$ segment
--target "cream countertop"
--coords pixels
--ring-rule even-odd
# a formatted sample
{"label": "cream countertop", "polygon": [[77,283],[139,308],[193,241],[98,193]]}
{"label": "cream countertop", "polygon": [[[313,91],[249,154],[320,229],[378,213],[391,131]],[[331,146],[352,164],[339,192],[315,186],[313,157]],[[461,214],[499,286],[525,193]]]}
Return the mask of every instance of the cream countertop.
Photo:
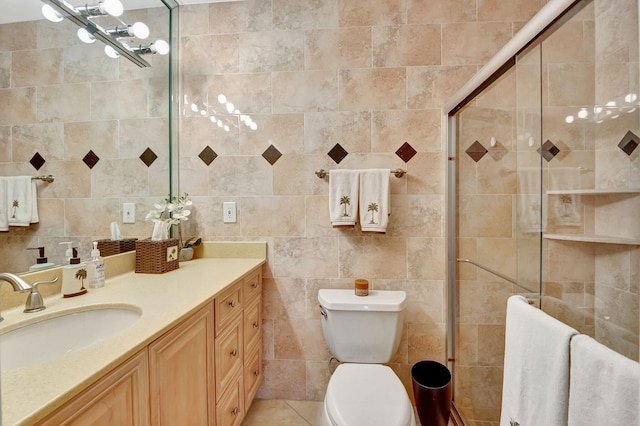
{"label": "cream countertop", "polygon": [[143,314],[132,326],[113,337],[82,350],[48,362],[0,373],[2,416],[2,425],[33,424],[63,404],[184,319],[190,314],[211,301],[222,290],[266,262],[263,258],[204,258],[181,263],[179,269],[163,274],[137,274],[130,272],[108,279],[104,288],[90,289],[86,295],[65,299],[58,295],[45,298],[46,310],[32,314],[24,314],[22,306],[6,310],[2,314],[5,319],[0,325],[0,333],[15,328],[16,323],[25,324],[61,311],[83,310],[98,305],[102,307],[124,305],[137,307]]}

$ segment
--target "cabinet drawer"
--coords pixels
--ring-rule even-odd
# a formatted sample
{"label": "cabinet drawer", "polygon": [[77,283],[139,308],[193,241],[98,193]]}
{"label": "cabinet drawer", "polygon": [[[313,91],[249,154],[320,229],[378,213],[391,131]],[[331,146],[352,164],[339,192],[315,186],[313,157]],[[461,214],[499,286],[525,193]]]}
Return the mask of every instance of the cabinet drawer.
{"label": "cabinet drawer", "polygon": [[242,324],[240,318],[215,338],[215,346],[216,396],[218,401],[222,396],[222,393],[242,370],[243,362],[243,345]]}
{"label": "cabinet drawer", "polygon": [[262,352],[261,343],[253,349],[249,355],[248,351],[245,365],[244,375],[245,407],[248,410],[263,379]]}
{"label": "cabinet drawer", "polygon": [[229,324],[233,322],[243,311],[242,294],[242,285],[239,283],[230,287],[219,295],[215,300],[215,324],[216,336]]}
{"label": "cabinet drawer", "polygon": [[247,347],[253,344],[256,340],[260,339],[262,330],[262,307],[261,300],[258,299],[250,305],[245,307],[243,321],[244,345]]}
{"label": "cabinet drawer", "polygon": [[243,383],[241,373],[239,373],[234,377],[234,381],[216,406],[216,426],[240,426],[244,416]]}
{"label": "cabinet drawer", "polygon": [[243,283],[243,295],[245,304],[249,303],[260,296],[262,292],[262,279],[261,272],[259,269],[258,271],[245,279]]}

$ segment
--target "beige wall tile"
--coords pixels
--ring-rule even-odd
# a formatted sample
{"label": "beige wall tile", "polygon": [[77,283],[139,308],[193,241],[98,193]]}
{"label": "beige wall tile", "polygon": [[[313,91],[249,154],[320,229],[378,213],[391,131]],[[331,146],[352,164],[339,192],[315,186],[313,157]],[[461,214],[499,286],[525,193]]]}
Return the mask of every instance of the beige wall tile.
{"label": "beige wall tile", "polygon": [[345,0],[339,0],[339,6],[340,26],[370,26],[400,24],[405,23],[405,3],[401,0],[370,0],[365,8],[358,4]]}
{"label": "beige wall tile", "polygon": [[41,49],[39,50],[26,50],[13,52],[12,57],[12,64],[11,71],[13,87],[47,85],[62,83],[64,78],[63,69],[63,49]]}
{"label": "beige wall tile", "polygon": [[441,121],[441,111],[437,109],[426,109],[424,110],[401,110],[373,111],[372,116],[372,123],[371,150],[375,152],[395,152],[406,140],[417,152],[438,152],[442,150]]}
{"label": "beige wall tile", "polygon": [[442,30],[442,44],[443,56],[442,63],[448,65],[477,64],[483,64],[491,58],[512,36],[510,23],[496,23],[498,22],[478,23],[451,23],[443,25]]}
{"label": "beige wall tile", "polygon": [[208,90],[208,95],[210,100],[217,99],[219,94],[224,94],[229,102],[230,101],[241,113],[248,114],[271,113],[276,108],[272,106],[272,89],[271,74],[267,73],[251,73],[247,74],[228,74],[216,75],[211,78]]}
{"label": "beige wall tile", "polygon": [[43,123],[39,124],[20,125],[12,127],[12,160],[15,162],[21,161],[28,162],[36,152],[40,152],[46,160],[59,160],[64,158],[63,135],[63,125],[60,123]]}
{"label": "beige wall tile", "polygon": [[272,266],[275,276],[284,277],[325,278],[338,278],[338,273],[339,263],[338,240],[332,237],[300,238],[292,238],[280,237],[275,239],[273,248],[274,256]]}
{"label": "beige wall tile", "polygon": [[505,4],[498,0],[479,0],[477,5],[478,9],[478,21],[527,21],[546,4],[546,0],[515,0]]}
{"label": "beige wall tile", "polygon": [[467,22],[476,20],[476,2],[471,0],[459,0],[448,2],[427,2],[420,0],[409,0],[407,3],[407,23],[411,24],[422,23],[433,23],[438,24],[452,22]]}
{"label": "beige wall tile", "polygon": [[333,146],[338,143],[350,153],[371,152],[371,114],[367,111],[362,112],[352,111],[340,112],[330,112],[306,113],[304,124],[304,152],[312,154],[325,154],[330,151]]}
{"label": "beige wall tile", "polygon": [[37,109],[38,122],[84,121],[90,119],[91,110],[90,107],[91,87],[87,84],[78,84],[66,85],[41,86],[38,90],[37,101],[38,104]]}
{"label": "beige wall tile", "polygon": [[400,109],[405,107],[406,87],[405,68],[381,68],[379,69],[347,69],[339,71],[339,103],[340,109],[353,110]]}
{"label": "beige wall tile", "polygon": [[373,66],[378,67],[436,65],[441,63],[441,25],[404,25],[400,26],[373,27]]}
{"label": "beige wall tile", "polygon": [[26,22],[12,23],[0,26],[0,51],[26,50],[31,49],[35,49],[37,45],[37,24],[35,20],[30,22]]}
{"label": "beige wall tile", "polygon": [[118,201],[104,197],[100,199],[80,198],[69,199],[65,200],[65,228],[68,236],[74,237],[86,235],[104,235],[109,228],[112,221],[119,217]]}
{"label": "beige wall tile", "polygon": [[[180,25],[180,35],[185,36],[200,35],[209,33],[209,11],[213,4],[193,4],[189,5],[182,5],[179,11]],[[225,23],[224,20],[217,19],[215,23],[217,28],[217,26]]]}
{"label": "beige wall tile", "polygon": [[93,150],[101,159],[118,157],[118,122],[114,120],[94,122],[89,121],[81,122],[69,122],[64,124],[64,153],[66,159],[82,159],[89,150]]}
{"label": "beige wall tile", "polygon": [[372,49],[371,44],[371,30],[366,27],[350,27],[346,28],[336,28],[305,31],[305,69],[332,69],[347,68],[370,67]]}
{"label": "beige wall tile", "polygon": [[31,123],[36,123],[36,100],[37,92],[35,87],[26,87],[25,88],[9,89],[0,90],[0,103],[4,112],[0,116],[0,125],[9,125]]}
{"label": "beige wall tile", "polygon": [[5,88],[9,88],[11,84],[11,52],[0,52],[0,88],[4,89]]}
{"label": "beige wall tile", "polygon": [[273,31],[271,32],[245,33],[240,35],[239,44],[239,72],[293,71],[304,70],[304,34],[300,31]]}
{"label": "beige wall tile", "polygon": [[467,65],[465,66],[437,66],[415,67],[407,68],[406,78],[407,82],[407,108],[414,109],[441,108],[455,93],[476,71],[476,67]]}
{"label": "beige wall tile", "polygon": [[444,237],[438,237],[424,238],[422,237],[411,237],[407,239],[408,265],[408,278],[415,279],[442,280],[444,281],[446,273],[445,250]]}
{"label": "beige wall tile", "polygon": [[92,194],[95,195],[99,194],[104,198],[124,196],[143,196],[147,195],[148,187],[148,168],[139,158],[133,159],[107,159],[99,161],[92,170]]}
{"label": "beige wall tile", "polygon": [[335,71],[323,70],[314,70],[302,72],[272,72],[273,113],[284,113],[314,111],[328,111],[336,109],[338,102],[338,80]]}
{"label": "beige wall tile", "polygon": [[307,320],[296,318],[286,319],[275,319],[274,324],[275,336],[274,334],[275,359],[301,359],[317,361],[326,361],[331,355],[325,342],[320,319],[311,319]]}
{"label": "beige wall tile", "polygon": [[243,235],[288,236],[294,237],[304,235],[305,223],[305,210],[304,197],[273,197],[247,198],[243,200],[243,210],[242,231]]}
{"label": "beige wall tile", "polygon": [[144,81],[140,80],[130,80],[131,81],[96,82],[91,85],[91,118],[95,120],[128,119],[146,117],[147,109],[147,92]]}
{"label": "beige wall tile", "polygon": [[258,390],[256,397],[267,399],[302,399],[302,395],[306,395],[306,364],[304,360],[273,360],[265,359],[264,364],[264,382]]}
{"label": "beige wall tile", "polygon": [[198,35],[181,37],[181,56],[183,63],[183,67],[193,74],[223,73],[228,72],[238,72],[239,68],[239,61],[238,57],[239,47],[239,37],[235,35],[223,34],[225,35]]}
{"label": "beige wall tile", "polygon": [[370,236],[362,237],[339,237],[339,247],[340,259],[340,277],[355,277],[368,278],[372,277],[383,278],[406,278],[407,274],[406,247],[404,239],[396,237],[374,238]]}
{"label": "beige wall tile", "polygon": [[221,156],[214,161],[210,166],[211,170],[209,177],[209,194],[218,196],[221,195],[240,196],[245,195],[270,195],[272,192],[272,168],[266,160],[260,156]]}
{"label": "beige wall tile", "polygon": [[240,126],[239,135],[240,153],[252,155],[262,154],[267,147],[271,144],[275,145],[281,153],[285,154],[294,153],[301,153],[304,149],[304,135],[305,127],[303,114],[274,114],[270,115],[252,115],[251,120],[257,124],[257,131],[245,126]]}
{"label": "beige wall tile", "polygon": [[462,237],[503,237],[510,238],[512,235],[512,197],[507,195],[471,195],[460,197],[459,212],[460,216],[468,219],[460,224],[459,235]]}

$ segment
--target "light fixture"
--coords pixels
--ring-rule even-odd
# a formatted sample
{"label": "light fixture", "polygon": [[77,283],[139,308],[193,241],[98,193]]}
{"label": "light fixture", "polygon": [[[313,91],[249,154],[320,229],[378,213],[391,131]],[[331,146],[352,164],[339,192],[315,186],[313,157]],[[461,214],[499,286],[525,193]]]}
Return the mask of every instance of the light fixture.
{"label": "light fixture", "polygon": [[104,49],[105,54],[109,57],[115,59],[121,56],[119,52],[114,49],[111,45],[106,45]]}
{"label": "light fixture", "polygon": [[170,50],[169,44],[165,41],[160,39],[161,40],[157,40],[153,43],[145,45],[140,44],[139,46],[131,47],[131,51],[140,54],[146,54],[150,53],[164,55],[168,54]]}
{"label": "light fixture", "polygon": [[77,32],[77,35],[80,40],[85,43],[90,44],[95,42],[96,38],[85,28],[79,28]]}
{"label": "light fixture", "polygon": [[52,22],[60,22],[65,18],[60,14],[51,6],[47,4],[44,4],[41,10],[44,17],[48,20]]}
{"label": "light fixture", "polygon": [[122,15],[124,10],[122,3],[118,0],[100,0],[97,4],[93,5],[87,5],[80,7],[76,8],[76,11],[80,13],[82,16],[89,17],[108,15],[118,17]]}
{"label": "light fixture", "polygon": [[131,25],[110,27],[105,29],[106,32],[112,36],[118,38],[135,37],[141,39],[145,39],[150,35],[149,29],[147,25],[141,22],[137,22]]}

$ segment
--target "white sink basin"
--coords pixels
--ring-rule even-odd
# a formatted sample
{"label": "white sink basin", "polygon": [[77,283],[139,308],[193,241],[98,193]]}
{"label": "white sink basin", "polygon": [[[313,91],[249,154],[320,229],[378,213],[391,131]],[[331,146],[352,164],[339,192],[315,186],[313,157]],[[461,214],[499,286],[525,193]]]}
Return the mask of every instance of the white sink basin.
{"label": "white sink basin", "polygon": [[140,310],[136,306],[96,307],[90,310],[80,311],[63,311],[44,318],[40,321],[34,322],[0,335],[0,368],[4,371],[40,363],[64,356],[88,347],[115,335],[133,325],[141,316]]}

